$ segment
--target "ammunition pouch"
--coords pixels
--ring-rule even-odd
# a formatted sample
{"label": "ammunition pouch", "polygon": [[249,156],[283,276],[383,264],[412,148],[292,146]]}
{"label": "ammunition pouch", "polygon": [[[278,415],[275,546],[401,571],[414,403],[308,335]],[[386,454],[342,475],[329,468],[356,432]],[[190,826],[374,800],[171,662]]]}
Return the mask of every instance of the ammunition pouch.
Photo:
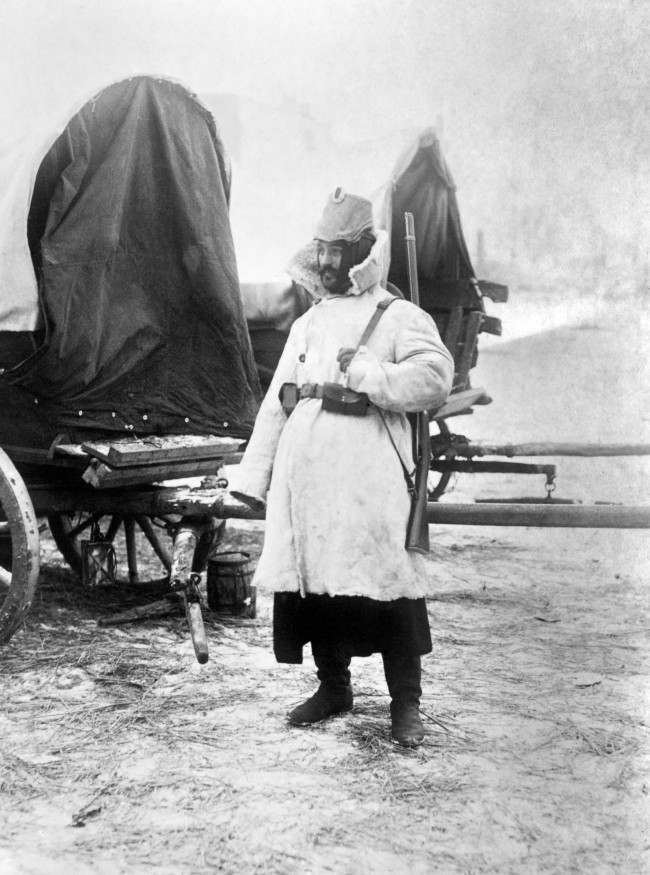
{"label": "ammunition pouch", "polygon": [[330,382],[325,382],[322,387],[322,409],[326,411],[351,416],[365,416],[369,405],[369,400],[367,394],[354,391],[339,384]]}
{"label": "ammunition pouch", "polygon": [[280,388],[279,396],[282,407],[287,416],[291,415],[300,400],[308,398],[322,399],[322,407],[324,411],[353,416],[365,416],[370,403],[367,395],[347,388],[337,383],[326,382],[322,384],[305,384],[299,387],[294,383],[284,383]]}
{"label": "ammunition pouch", "polygon": [[[347,388],[337,383],[327,382],[320,384],[304,384],[299,387],[294,383],[287,382],[282,385],[279,392],[279,399],[285,413],[288,417],[295,409],[299,401],[306,398],[313,398],[322,399],[322,409],[329,412],[358,417],[366,415],[370,402],[367,395]],[[367,343],[382,316],[388,308],[397,299],[394,295],[389,295],[378,303],[374,312],[365,328],[357,346],[356,350]]]}
{"label": "ammunition pouch", "polygon": [[287,382],[281,385],[279,393],[279,399],[283,410],[286,415],[290,416],[300,400],[298,387],[295,383]]}

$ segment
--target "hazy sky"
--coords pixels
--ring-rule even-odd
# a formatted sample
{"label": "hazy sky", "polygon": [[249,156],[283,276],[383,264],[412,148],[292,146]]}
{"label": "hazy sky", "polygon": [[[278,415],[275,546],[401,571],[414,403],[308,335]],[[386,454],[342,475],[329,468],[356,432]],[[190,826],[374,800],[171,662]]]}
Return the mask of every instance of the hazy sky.
{"label": "hazy sky", "polygon": [[459,100],[479,113],[489,112],[507,97],[534,58],[547,47],[552,58],[558,45],[570,38],[577,52],[591,52],[590,22],[611,13],[612,30],[620,28],[621,13],[640,5],[634,0],[2,0],[0,7],[0,104],[3,121],[22,117],[27,105],[38,112],[54,102],[72,104],[99,86],[136,72],[159,73],[179,78],[196,91],[231,91],[278,103],[285,95],[312,103],[325,118],[344,120],[351,133],[422,123],[422,119]]}
{"label": "hazy sky", "polygon": [[[290,99],[309,103],[313,117],[333,124],[337,140],[369,138],[444,121],[445,150],[466,205],[466,220],[492,227],[506,218],[502,191],[490,185],[511,172],[524,200],[563,199],[566,192],[580,190],[588,203],[576,206],[578,222],[588,213],[593,217],[583,233],[592,240],[594,223],[621,229],[627,236],[642,223],[643,173],[649,154],[647,83],[649,74],[650,0],[0,0],[0,123],[4,132],[20,132],[36,118],[52,114],[64,125],[68,113],[105,84],[136,73],[162,74],[179,79],[195,92],[232,92],[277,106]],[[281,112],[275,138],[282,145]],[[500,237],[506,241],[513,231],[505,226]],[[239,175],[258,172],[260,168],[242,168]],[[574,234],[574,216],[568,216],[569,233]]]}

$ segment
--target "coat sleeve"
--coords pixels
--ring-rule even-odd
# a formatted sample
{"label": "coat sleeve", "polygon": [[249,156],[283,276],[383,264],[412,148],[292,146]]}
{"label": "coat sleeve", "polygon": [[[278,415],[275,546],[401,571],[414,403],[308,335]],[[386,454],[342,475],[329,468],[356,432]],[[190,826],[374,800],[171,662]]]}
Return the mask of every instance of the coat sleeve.
{"label": "coat sleeve", "polygon": [[287,418],[282,408],[279,398],[280,388],[284,382],[296,382],[296,370],[298,354],[297,330],[295,323],[291,330],[268,390],[261,404],[247,448],[240,463],[230,476],[230,491],[264,501],[270,484],[273,464],[278,443]]}
{"label": "coat sleeve", "polygon": [[453,380],[454,366],[452,357],[442,342],[433,319],[424,311],[407,302],[394,303],[395,319],[394,361],[381,361],[368,347],[361,347],[353,358],[348,368],[348,384],[350,388],[367,394],[371,402],[381,408],[396,412],[411,412],[434,409],[442,405],[450,392]]}

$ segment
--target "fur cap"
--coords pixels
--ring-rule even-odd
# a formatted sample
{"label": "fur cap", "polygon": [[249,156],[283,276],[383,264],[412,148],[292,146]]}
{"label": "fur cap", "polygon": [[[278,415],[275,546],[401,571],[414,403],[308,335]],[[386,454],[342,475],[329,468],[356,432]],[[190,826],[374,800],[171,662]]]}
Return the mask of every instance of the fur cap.
{"label": "fur cap", "polygon": [[372,203],[364,198],[344,192],[339,186],[332,195],[328,198],[322,215],[314,231],[314,238],[327,242],[342,241],[348,243],[355,243],[360,239],[364,231],[372,231],[373,227]]}
{"label": "fur cap", "polygon": [[[388,260],[390,256],[388,244],[388,233],[382,230],[377,230],[375,242],[365,260],[351,268],[348,275],[352,284],[351,288],[347,291],[347,295],[359,295],[379,284],[386,271]],[[296,254],[287,267],[287,271],[293,281],[304,288],[315,298],[323,298],[326,294],[319,275],[316,240],[312,240]]]}

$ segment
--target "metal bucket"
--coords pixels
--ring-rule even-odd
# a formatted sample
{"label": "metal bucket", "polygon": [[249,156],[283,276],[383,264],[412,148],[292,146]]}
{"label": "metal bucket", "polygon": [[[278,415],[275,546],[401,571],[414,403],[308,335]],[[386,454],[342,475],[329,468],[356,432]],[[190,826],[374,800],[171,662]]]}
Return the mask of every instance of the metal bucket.
{"label": "metal bucket", "polygon": [[207,563],[207,598],[209,607],[215,611],[227,612],[234,615],[252,618],[256,617],[256,589],[252,584],[254,565],[250,560],[250,555],[243,551],[233,551],[215,554]]}

